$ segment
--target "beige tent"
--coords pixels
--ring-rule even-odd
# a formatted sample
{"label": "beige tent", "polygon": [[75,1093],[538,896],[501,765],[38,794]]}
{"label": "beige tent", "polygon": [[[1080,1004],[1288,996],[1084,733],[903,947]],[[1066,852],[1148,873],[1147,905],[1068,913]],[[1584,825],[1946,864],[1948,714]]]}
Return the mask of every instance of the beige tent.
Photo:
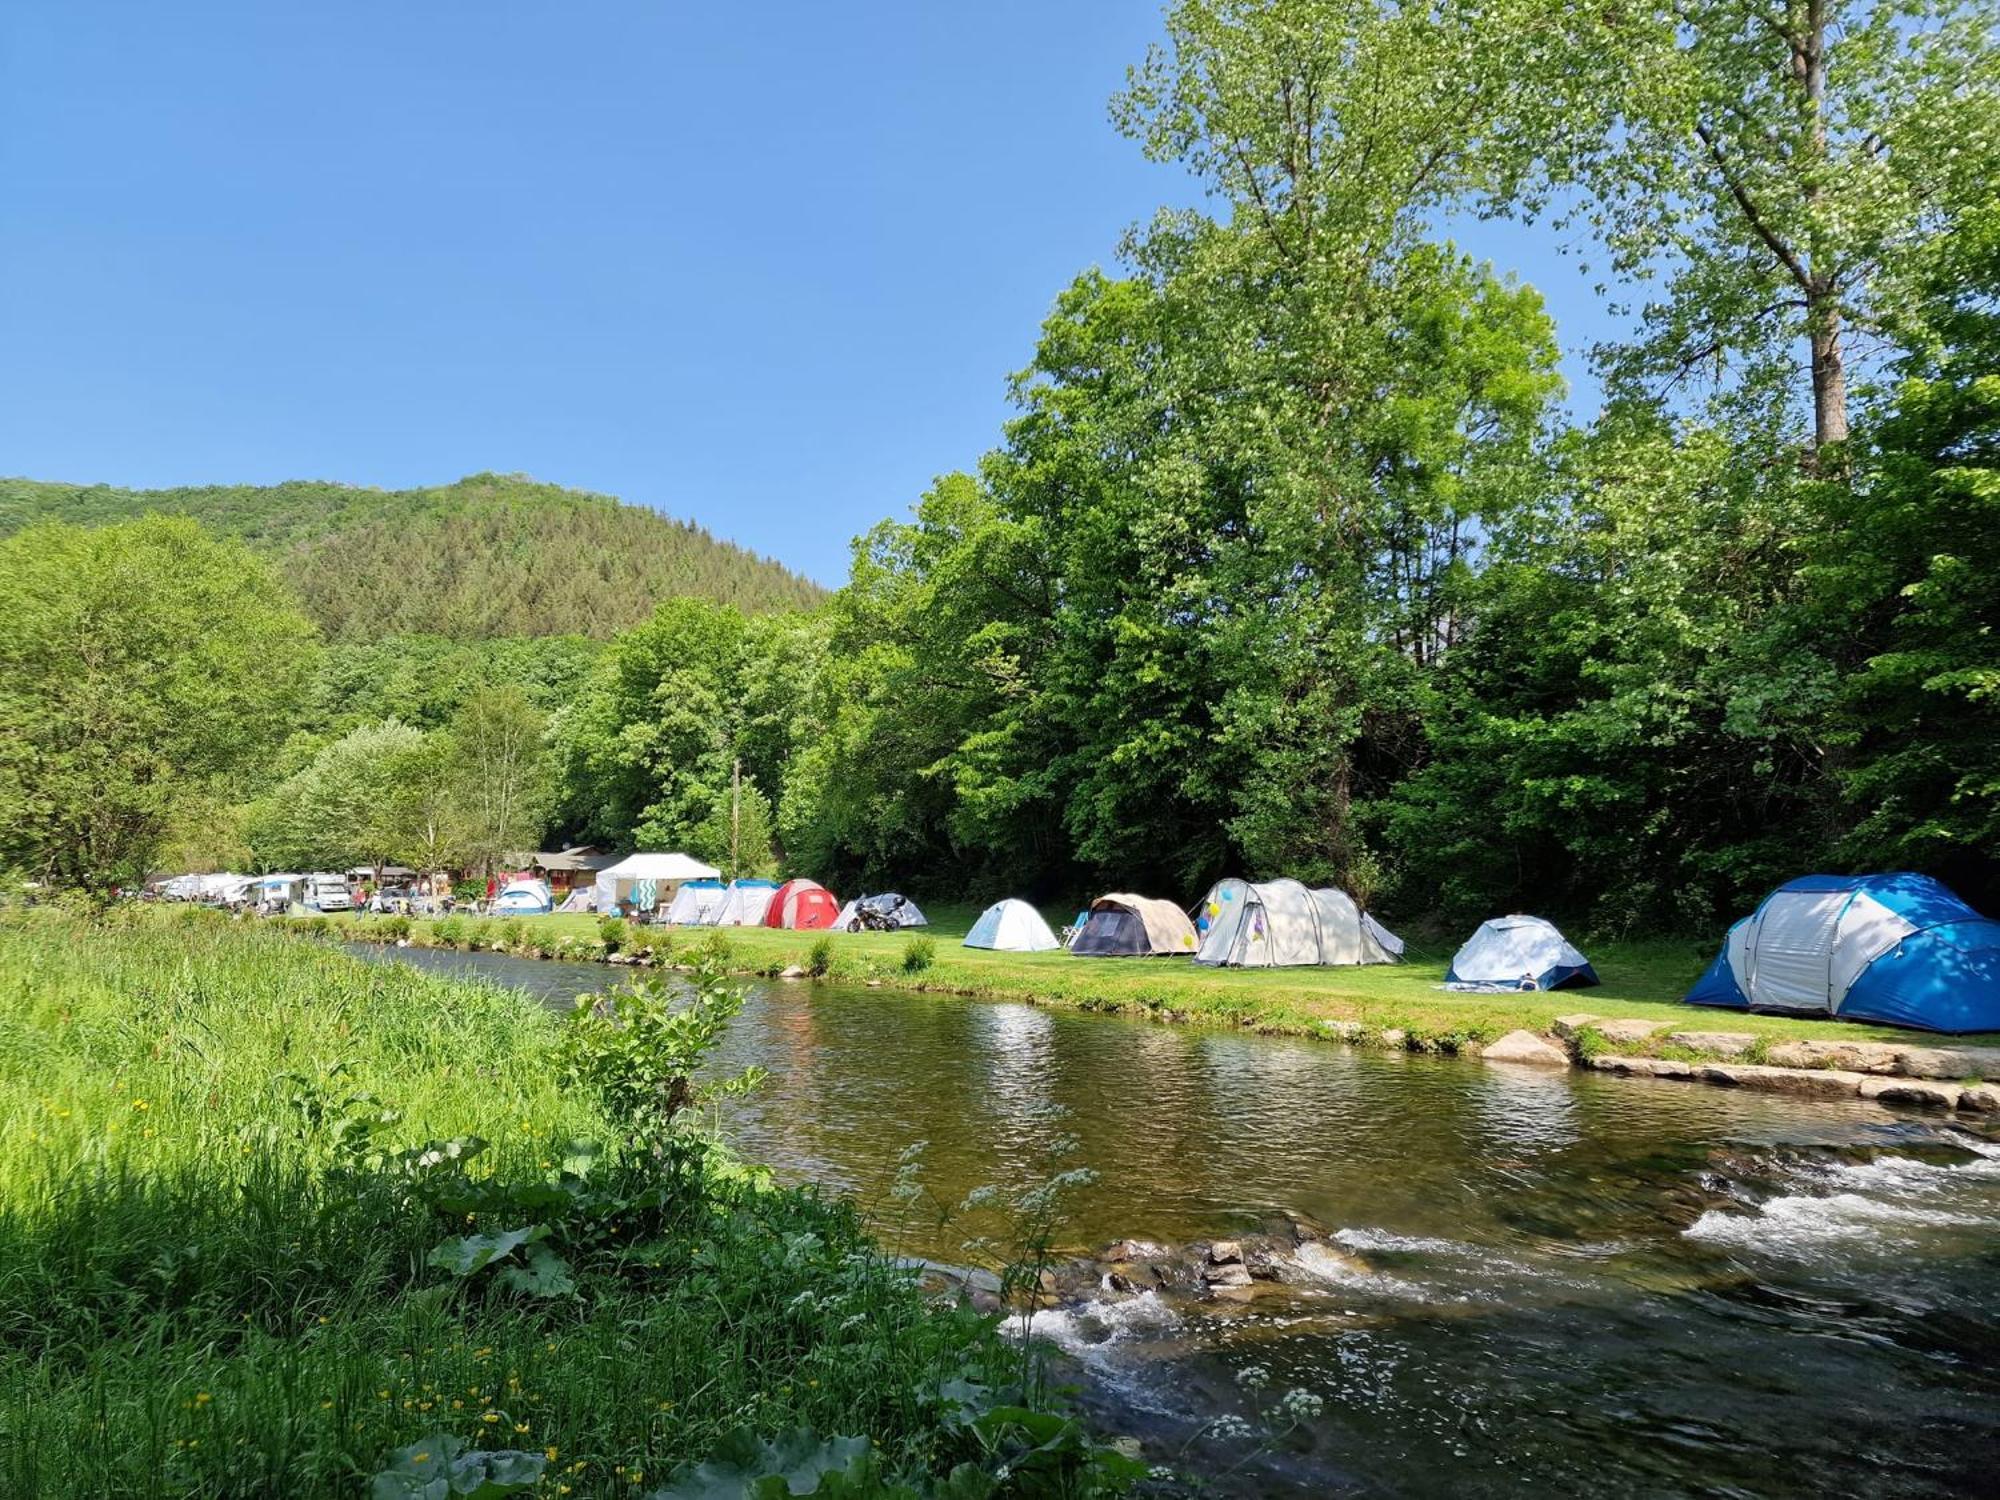
{"label": "beige tent", "polygon": [[1080,956],[1192,956],[1198,947],[1195,929],[1184,911],[1174,903],[1126,893],[1108,893],[1093,902],[1085,920],[1071,942],[1070,953]]}

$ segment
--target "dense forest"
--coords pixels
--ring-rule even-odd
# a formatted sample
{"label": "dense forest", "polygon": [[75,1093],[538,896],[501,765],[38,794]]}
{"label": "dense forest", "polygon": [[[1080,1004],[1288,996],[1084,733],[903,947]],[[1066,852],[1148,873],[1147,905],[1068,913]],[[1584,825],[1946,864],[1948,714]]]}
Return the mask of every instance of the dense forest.
{"label": "dense forest", "polygon": [[[1639,6],[1608,16],[1523,0],[1413,11],[1350,0],[1184,0],[1113,110],[1140,148],[1205,180],[1212,211],[1165,213],[1129,233],[1118,275],[1089,271],[1057,295],[994,451],[856,541],[851,579],[829,599],[743,560],[758,585],[686,586],[642,619],[609,610],[641,592],[614,578],[526,569],[498,615],[426,572],[461,538],[467,576],[498,577],[509,542],[452,506],[411,547],[372,497],[330,531],[289,513],[307,493],[203,517],[271,557],[333,648],[298,646],[299,688],[258,756],[199,766],[199,793],[169,808],[177,765],[147,762],[148,838],[70,872],[85,880],[163,857],[327,862],[357,852],[339,809],[401,807],[367,835],[370,850],[439,859],[563,838],[727,856],[741,770],[740,866],[927,893],[1070,895],[1106,885],[1187,897],[1224,871],[1338,882],[1400,922],[1529,908],[1604,931],[1702,928],[1808,868],[1923,868],[1991,907],[2000,876],[2000,90],[1991,15],[1965,3]],[[1543,298],[1435,230],[1444,214],[1555,222],[1630,333],[1593,351],[1602,410],[1570,411]],[[93,533],[29,529],[0,549],[0,690],[19,724],[52,722],[29,664],[79,588],[100,588],[101,608],[145,608],[111,579],[38,563]],[[61,866],[55,729],[0,751],[3,853],[32,870]],[[530,618],[547,641],[469,643]]]}
{"label": "dense forest", "polygon": [[314,482],[141,491],[0,479],[0,535],[42,519],[96,526],[149,514],[185,515],[271,559],[330,640],[353,641],[407,633],[473,640],[507,636],[571,633],[602,638],[642,620],[664,599],[690,594],[753,612],[813,605],[825,591],[778,564],[716,539],[700,526],[611,499],[512,476],[480,474],[443,487],[390,491]]}

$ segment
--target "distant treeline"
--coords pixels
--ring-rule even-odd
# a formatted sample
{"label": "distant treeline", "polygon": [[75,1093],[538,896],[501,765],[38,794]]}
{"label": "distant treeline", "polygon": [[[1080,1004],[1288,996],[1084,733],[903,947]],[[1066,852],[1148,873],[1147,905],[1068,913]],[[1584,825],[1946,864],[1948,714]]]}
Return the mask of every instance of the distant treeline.
{"label": "distant treeline", "polygon": [[[1337,882],[1400,922],[1529,909],[1602,930],[1711,928],[1778,880],[1811,868],[1921,868],[1992,908],[2000,878],[2000,79],[1990,27],[1971,6],[1834,5],[1768,17],[1701,0],[1596,14],[1542,0],[1412,9],[1336,0],[1184,0],[1115,112],[1154,157],[1184,162],[1215,188],[1219,213],[1166,213],[1128,238],[1125,275],[1083,274],[1055,302],[996,450],[857,542],[850,582],[830,599],[688,588],[641,620],[613,620],[600,601],[634,592],[595,584],[533,626],[612,638],[471,644],[403,635],[397,548],[353,546],[294,586],[341,647],[307,662],[257,756],[188,755],[210,816],[138,822],[220,858],[336,859],[346,805],[395,806],[368,837],[414,858],[542,840],[685,849],[753,872],[781,866],[847,889],[1057,897],[1113,886],[1188,898],[1223,871]],[[116,758],[68,741],[23,663],[87,655],[79,638],[34,648],[88,580],[79,561],[36,569],[38,552],[91,549],[47,530],[8,543],[0,590],[0,690],[26,731],[0,750],[0,836],[18,864],[52,871],[66,798],[115,806]],[[1634,331],[1594,354],[1606,404],[1585,422],[1564,408],[1555,332],[1538,293],[1435,238],[1440,213],[1536,216],[1561,203]],[[525,496],[457,559],[469,571],[575,521]],[[297,569],[315,539],[210,516]],[[106,575],[92,625],[161,602]],[[300,633],[280,620],[265,629],[263,687]],[[147,762],[142,812],[182,773]],[[124,698],[106,688],[75,707],[113,723]],[[115,851],[114,832],[76,818],[77,839]],[[367,783],[386,764],[420,796]]]}
{"label": "distant treeline", "polygon": [[781,565],[711,536],[703,527],[613,500],[513,476],[480,474],[443,487],[390,491],[313,482],[140,491],[0,479],[0,534],[41,519],[96,526],[149,514],[185,515],[221,534],[238,538],[275,563],[312,618],[332,640],[366,640],[403,632],[472,640],[498,636],[570,633],[602,638],[644,619],[655,604],[679,595],[707,598],[751,612],[811,606],[825,591]]}

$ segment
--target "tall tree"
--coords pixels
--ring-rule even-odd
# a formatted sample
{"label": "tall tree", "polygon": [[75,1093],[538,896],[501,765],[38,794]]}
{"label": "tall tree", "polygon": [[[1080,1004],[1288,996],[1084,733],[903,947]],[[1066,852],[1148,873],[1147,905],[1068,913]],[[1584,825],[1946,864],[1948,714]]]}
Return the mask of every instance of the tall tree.
{"label": "tall tree", "polygon": [[549,785],[545,746],[546,720],[520,687],[511,684],[475,689],[458,708],[448,735],[456,763],[457,799],[463,810],[467,846],[463,852],[490,867],[510,852],[528,848],[539,838],[547,812]]}
{"label": "tall tree", "polygon": [[182,813],[206,799],[224,798],[282,735],[315,651],[314,632],[272,575],[237,544],[212,540],[192,521],[156,518],[93,530],[58,524],[34,526],[0,542],[0,750],[0,857],[44,879],[98,890],[142,877]]}

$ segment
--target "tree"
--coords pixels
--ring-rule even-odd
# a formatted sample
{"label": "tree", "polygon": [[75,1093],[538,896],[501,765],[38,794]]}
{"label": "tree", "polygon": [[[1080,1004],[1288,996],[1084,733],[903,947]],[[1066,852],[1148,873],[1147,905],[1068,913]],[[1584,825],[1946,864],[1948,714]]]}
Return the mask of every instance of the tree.
{"label": "tree", "polygon": [[460,706],[450,725],[449,740],[455,762],[456,798],[464,813],[465,853],[491,866],[508,852],[529,848],[539,837],[545,821],[550,790],[544,740],[548,721],[518,686],[476,688]]}
{"label": "tree", "polygon": [[359,726],[317,750],[305,765],[284,780],[261,804],[252,819],[252,844],[265,865],[314,869],[344,869],[363,864],[377,867],[401,861],[409,830],[396,811],[405,768],[423,750],[427,737],[415,728],[392,720]]}
{"label": "tree", "polygon": [[146,873],[179,818],[206,799],[225,800],[281,738],[316,649],[313,631],[271,573],[236,543],[213,541],[192,521],[155,518],[92,530],[59,524],[34,525],[0,543],[0,761],[0,856],[39,878],[94,890],[135,882]]}
{"label": "tree", "polygon": [[[2000,68],[1990,8],[1974,0],[1657,0],[1598,13],[1566,30],[1574,41],[1560,89],[1566,97],[1591,79],[1593,130],[1545,151],[1557,187],[1578,184],[1589,194],[1585,214],[1621,273],[1663,281],[1664,294],[1642,309],[1643,339],[1612,362],[1618,374],[1678,381],[1703,368],[1738,368],[1783,392],[1803,363],[1811,394],[1813,442],[1821,447],[1848,439],[1851,339],[1894,331],[1929,262],[1969,208],[1984,202],[2000,169]],[[1555,18],[1529,10],[1519,24],[1551,27]]]}

